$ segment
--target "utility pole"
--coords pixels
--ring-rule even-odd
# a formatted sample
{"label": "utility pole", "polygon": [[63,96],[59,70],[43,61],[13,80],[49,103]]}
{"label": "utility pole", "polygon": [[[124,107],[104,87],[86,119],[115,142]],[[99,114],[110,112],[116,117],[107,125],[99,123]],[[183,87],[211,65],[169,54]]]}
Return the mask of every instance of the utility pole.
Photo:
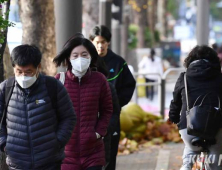
{"label": "utility pole", "polygon": [[129,32],[128,30],[130,22],[130,5],[127,4],[127,1],[124,1],[125,4],[123,6],[123,17],[121,31],[121,57],[122,57],[126,60],[128,60],[127,55],[128,57],[127,53],[128,49],[128,32]]}
{"label": "utility pole", "polygon": [[123,1],[121,0],[113,0],[112,9],[112,40],[111,44],[113,52],[114,52],[119,55],[121,55],[121,50],[122,46],[121,41],[122,37],[121,33],[121,29],[123,16]]}
{"label": "utility pole", "polygon": [[197,0],[197,32],[196,30],[197,37],[197,44],[200,45],[208,45],[209,39],[209,0]]}
{"label": "utility pole", "polygon": [[[82,32],[82,0],[54,0],[55,12],[55,19],[56,39],[56,50],[58,54],[61,50],[62,50],[63,46],[68,39],[76,33],[78,32]],[[57,69],[57,72],[61,72],[66,71],[66,67],[64,66],[62,66]]]}
{"label": "utility pole", "polygon": [[111,14],[112,0],[100,0],[99,5],[99,25],[104,25],[109,28],[110,31],[111,29],[111,18],[112,18]]}
{"label": "utility pole", "polygon": [[56,43],[57,53],[61,51],[62,50],[63,46],[68,39],[76,33],[78,32],[82,32],[82,0],[54,0],[55,9],[55,13],[56,37]]}

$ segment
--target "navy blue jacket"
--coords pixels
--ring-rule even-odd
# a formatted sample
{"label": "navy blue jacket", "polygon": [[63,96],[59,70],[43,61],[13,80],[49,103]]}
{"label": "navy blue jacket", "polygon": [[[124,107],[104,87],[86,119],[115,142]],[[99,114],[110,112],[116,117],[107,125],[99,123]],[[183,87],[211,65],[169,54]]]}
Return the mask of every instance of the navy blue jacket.
{"label": "navy blue jacket", "polygon": [[[66,90],[58,80],[54,80],[57,84],[57,90],[54,92],[57,93],[57,102],[56,110],[53,106],[47,91],[46,82],[47,76],[39,75],[37,81],[30,87],[30,91],[27,95],[27,89],[25,92],[15,81],[15,86],[8,106],[7,113],[5,117],[6,121],[6,125],[3,125],[0,135],[0,144],[2,148],[6,143],[5,149],[7,156],[7,164],[15,165],[22,169],[40,169],[46,165],[52,164],[56,162],[61,162],[64,158],[64,147],[70,138],[76,122],[76,117],[72,103]],[[2,116],[5,103],[5,92],[6,80],[0,84],[0,119]]]}

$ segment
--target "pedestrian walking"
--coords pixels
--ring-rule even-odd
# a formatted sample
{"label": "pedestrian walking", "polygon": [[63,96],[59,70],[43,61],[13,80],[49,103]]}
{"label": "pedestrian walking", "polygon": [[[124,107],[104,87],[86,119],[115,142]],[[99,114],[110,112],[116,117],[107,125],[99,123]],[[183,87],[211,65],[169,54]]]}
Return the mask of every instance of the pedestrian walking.
{"label": "pedestrian walking", "polygon": [[[111,36],[112,36],[110,31],[106,26],[100,25],[102,26],[95,26],[90,32],[89,38],[93,43],[94,44],[99,55],[104,61],[108,69],[109,73],[107,80],[113,84],[116,89],[117,94],[118,96],[120,108],[127,104],[131,100],[135,87],[136,83],[133,76],[130,71],[125,60],[121,57],[116,54],[110,49],[108,48],[111,40]],[[120,122],[118,118],[118,123],[115,129],[115,131],[112,137],[111,142],[111,149],[110,162],[108,166],[107,165],[106,170],[115,170],[116,164],[116,158],[118,150],[118,146],[120,137]]]}
{"label": "pedestrian walking", "polygon": [[[140,63],[139,64],[139,73],[148,74],[144,76],[147,83],[152,82],[157,82],[159,77],[160,76],[154,74],[159,74],[161,77],[163,73],[163,67],[162,62],[160,57],[156,56],[156,53],[154,49],[152,49],[151,48],[150,53],[148,56],[144,56]],[[154,97],[154,85],[150,85],[152,86],[146,86],[146,97],[150,99],[152,101]]]}
{"label": "pedestrian walking", "polygon": [[98,72],[91,70],[96,68],[96,65],[98,54],[93,44],[89,40],[78,34],[78,35],[71,38],[65,44],[61,52],[55,57],[54,61],[58,67],[65,61],[67,64],[67,72],[57,74],[56,78],[62,81],[70,96],[77,115],[77,124],[72,134],[72,136],[65,148],[66,157],[62,164],[62,170],[101,170],[105,163],[105,157],[104,144],[102,139],[107,133],[107,128],[109,124],[110,118],[113,111],[112,104],[112,98],[109,86],[105,76]]}
{"label": "pedestrian walking", "polygon": [[14,69],[15,76],[6,80],[0,84],[0,114],[1,122],[0,141],[1,151],[6,153],[7,156],[6,161],[10,170],[25,170],[29,169],[36,170],[60,170],[61,163],[65,156],[64,152],[64,148],[70,137],[76,122],[76,118],[72,103],[66,90],[59,81],[52,77],[45,76],[40,73],[42,55],[38,48],[32,45],[20,45],[13,49],[11,56],[12,65]]}
{"label": "pedestrian walking", "polygon": [[[115,88],[112,83],[109,82],[109,84],[111,91],[112,96],[113,110],[112,116],[110,120],[108,128],[107,133],[103,140],[104,140],[105,149],[106,165],[102,168],[105,169],[109,166],[110,161],[111,145],[111,141],[113,133],[115,133],[115,128],[118,124],[119,119],[120,115],[120,108],[117,94]],[[109,73],[105,63],[102,59],[102,58],[99,57],[97,60],[97,71],[101,72],[103,75],[107,77]]]}
{"label": "pedestrian walking", "polygon": [[[187,106],[191,106],[201,105],[197,98],[201,98],[201,101],[204,94],[209,94],[209,100],[204,100],[204,105],[208,105],[213,107],[218,107],[218,99],[216,95],[222,100],[222,81],[221,66],[216,52],[211,48],[207,46],[203,45],[204,46],[197,46],[193,48],[184,62],[184,65],[186,69],[186,74],[188,94],[186,96],[185,89],[185,85],[184,78],[185,72],[181,73],[176,83],[175,88],[173,94],[173,100],[171,101],[169,115],[169,122],[174,122],[172,123],[178,124],[179,132],[183,141],[185,145],[183,156],[183,164],[180,170],[191,170],[194,162],[191,161],[194,159],[191,159],[193,155],[199,154],[202,148],[197,146],[192,146],[191,141],[197,136],[189,135],[187,132],[187,120],[186,115]],[[220,129],[216,136],[216,144],[212,145],[207,149],[209,149],[208,156],[215,159],[215,162],[208,164],[210,169],[217,170],[222,170],[222,166],[220,161],[220,154],[222,154],[222,129]],[[187,105],[186,98],[189,95],[189,101]],[[198,123],[198,120],[195,121]],[[222,125],[218,126],[222,127]]]}

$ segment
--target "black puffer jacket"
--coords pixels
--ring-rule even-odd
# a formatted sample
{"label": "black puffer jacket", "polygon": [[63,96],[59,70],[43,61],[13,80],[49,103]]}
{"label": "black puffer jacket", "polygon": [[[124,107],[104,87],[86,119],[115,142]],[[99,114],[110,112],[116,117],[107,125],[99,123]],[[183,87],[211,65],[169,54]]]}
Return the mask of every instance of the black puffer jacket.
{"label": "black puffer jacket", "polygon": [[[0,144],[2,147],[6,143],[5,150],[8,156],[7,163],[12,165],[16,165],[22,169],[40,169],[45,165],[49,165],[63,160],[64,156],[64,150],[63,148],[66,144],[71,136],[76,120],[76,118],[72,104],[66,90],[60,82],[56,80],[57,86],[57,103],[56,110],[52,107],[52,103],[48,94],[46,83],[47,76],[39,75],[38,79],[32,86],[28,95],[16,82],[8,107],[6,119],[7,129],[4,125],[0,135]],[[4,101],[6,81],[0,84],[0,117],[1,119],[4,107]]]}
{"label": "black puffer jacket", "polygon": [[[220,98],[221,101],[222,99],[222,78],[221,69],[219,63],[214,64],[203,60],[198,60],[197,62],[193,63],[191,63],[187,70],[187,80],[188,90],[189,104],[189,108],[193,107],[194,103],[198,96],[205,94],[209,92],[212,92],[208,99],[204,100],[204,104],[207,105],[211,105],[217,107],[218,107],[218,102],[217,98],[214,94],[218,94]],[[171,121],[178,124],[179,129],[184,129],[187,127],[186,116],[186,111],[187,107],[185,94],[184,77],[184,73],[181,73],[176,83],[175,88],[173,94],[173,99],[171,102],[170,108],[169,117]]]}
{"label": "black puffer jacket", "polygon": [[117,94],[118,96],[120,107],[122,107],[127,104],[128,104],[132,97],[134,90],[135,90],[136,82],[132,74],[129,69],[127,64],[123,58],[115,54],[112,50],[108,49],[107,55],[103,57],[102,58],[106,64],[107,67],[109,71],[108,80],[108,82],[111,82],[114,86],[116,89]]}

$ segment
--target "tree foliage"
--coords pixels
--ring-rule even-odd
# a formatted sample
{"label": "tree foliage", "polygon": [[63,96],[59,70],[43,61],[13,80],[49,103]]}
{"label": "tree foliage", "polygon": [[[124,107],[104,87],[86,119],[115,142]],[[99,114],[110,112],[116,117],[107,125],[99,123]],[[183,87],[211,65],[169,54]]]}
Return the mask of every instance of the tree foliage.
{"label": "tree foliage", "polygon": [[178,19],[178,14],[179,4],[178,0],[168,0],[167,3],[167,12],[171,13],[174,18],[177,19]]}
{"label": "tree foliage", "polygon": [[210,12],[213,18],[213,19],[218,20],[220,20],[221,22],[222,18],[220,7],[219,9],[217,6],[218,1],[215,0],[215,1],[210,2]]}
{"label": "tree foliage", "polygon": [[[12,22],[8,21],[8,19],[9,11],[6,11],[2,16],[2,13],[0,13],[1,14],[0,17],[0,34],[1,32],[0,37],[0,44],[3,44],[5,39],[5,35],[4,33],[7,28],[14,25]],[[1,7],[2,9],[2,4],[3,4],[9,0],[0,0],[0,11],[2,10]]]}
{"label": "tree foliage", "polygon": [[[8,21],[9,12],[10,4],[10,0],[0,0],[1,9],[0,10],[0,81],[1,83],[4,79],[4,72],[3,57],[4,51],[6,46],[7,38],[8,27],[11,26],[15,25],[14,24]],[[4,3],[5,7],[6,10],[2,12],[2,6]]]}

